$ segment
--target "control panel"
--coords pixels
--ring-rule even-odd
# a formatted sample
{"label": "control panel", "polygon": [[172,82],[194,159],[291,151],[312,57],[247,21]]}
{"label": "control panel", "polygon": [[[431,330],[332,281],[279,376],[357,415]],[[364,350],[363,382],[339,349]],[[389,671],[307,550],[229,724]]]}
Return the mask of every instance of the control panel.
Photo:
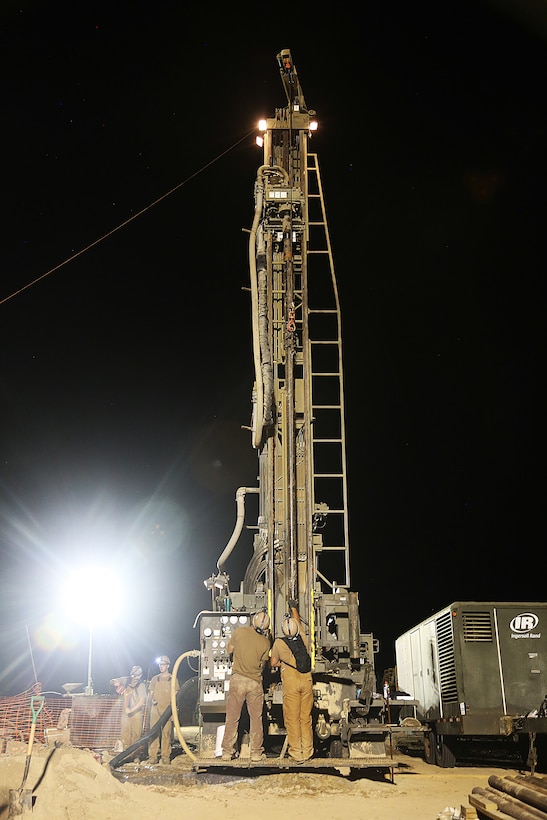
{"label": "control panel", "polygon": [[202,712],[224,712],[231,676],[232,663],[228,650],[228,645],[235,630],[241,626],[249,626],[251,621],[251,614],[231,612],[202,613],[200,621],[200,681],[199,704]]}

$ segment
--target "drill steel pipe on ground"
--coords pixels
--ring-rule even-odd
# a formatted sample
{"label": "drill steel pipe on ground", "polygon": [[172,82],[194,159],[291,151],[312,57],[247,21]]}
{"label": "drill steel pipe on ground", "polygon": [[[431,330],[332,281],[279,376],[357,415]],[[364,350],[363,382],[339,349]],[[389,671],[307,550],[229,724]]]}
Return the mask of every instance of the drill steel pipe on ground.
{"label": "drill steel pipe on ground", "polygon": [[489,785],[495,789],[510,795],[529,805],[539,809],[547,815],[547,797],[542,789],[541,791],[527,781],[524,783],[517,783],[506,777],[501,777],[497,775],[491,775],[488,780]]}
{"label": "drill steel pipe on ground", "polygon": [[[492,788],[475,787],[472,792],[472,796],[479,796],[487,801],[486,805],[491,804],[496,806],[495,816],[501,813],[504,816],[515,818],[515,820],[546,820],[547,814],[519,800],[497,790]],[[478,809],[489,816],[486,809]]]}
{"label": "drill steel pipe on ground", "polygon": [[547,779],[535,776],[503,777],[491,775],[488,780],[488,788],[475,787],[472,791],[472,796],[483,799],[497,808],[495,811],[476,805],[477,809],[484,817],[497,817],[501,815],[515,818],[515,820],[547,820]]}

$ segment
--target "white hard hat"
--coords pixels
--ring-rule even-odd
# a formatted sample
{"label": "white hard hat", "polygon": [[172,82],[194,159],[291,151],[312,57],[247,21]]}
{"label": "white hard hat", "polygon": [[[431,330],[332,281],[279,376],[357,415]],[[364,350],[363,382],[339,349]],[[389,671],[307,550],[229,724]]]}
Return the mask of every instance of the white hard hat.
{"label": "white hard hat", "polygon": [[255,613],[252,619],[252,625],[257,631],[262,632],[268,630],[270,624],[270,620],[268,615],[265,611],[262,611]]}
{"label": "white hard hat", "polygon": [[282,626],[282,631],[286,637],[296,637],[300,631],[298,623],[295,618],[288,617],[283,620]]}
{"label": "white hard hat", "polygon": [[142,667],[136,665],[131,668],[130,674],[131,678],[141,678],[143,673]]}
{"label": "white hard hat", "polygon": [[168,656],[164,655],[163,655],[159,657],[157,661],[158,665],[161,664],[165,664],[170,665],[170,660]]}

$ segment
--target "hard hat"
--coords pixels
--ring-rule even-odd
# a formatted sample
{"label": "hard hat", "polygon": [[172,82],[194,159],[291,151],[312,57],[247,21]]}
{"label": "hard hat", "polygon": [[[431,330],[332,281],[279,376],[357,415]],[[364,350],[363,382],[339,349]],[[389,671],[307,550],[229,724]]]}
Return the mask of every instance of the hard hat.
{"label": "hard hat", "polygon": [[300,631],[298,623],[294,618],[290,617],[286,617],[282,624],[282,629],[284,636],[293,638],[297,636]]}
{"label": "hard hat", "polygon": [[168,656],[164,655],[163,655],[159,657],[157,661],[158,665],[161,664],[165,664],[170,665],[170,660]]}
{"label": "hard hat", "polygon": [[252,625],[257,631],[262,632],[268,630],[270,624],[270,620],[268,615],[264,610],[259,612],[255,613],[252,619]]}
{"label": "hard hat", "polygon": [[136,665],[131,668],[130,674],[131,678],[141,678],[143,673],[143,671],[141,667],[137,665]]}

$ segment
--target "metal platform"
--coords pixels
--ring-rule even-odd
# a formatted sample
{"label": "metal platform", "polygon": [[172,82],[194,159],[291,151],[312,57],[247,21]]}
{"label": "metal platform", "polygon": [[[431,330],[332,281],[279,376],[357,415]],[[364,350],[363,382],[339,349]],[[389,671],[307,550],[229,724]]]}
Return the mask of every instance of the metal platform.
{"label": "metal platform", "polygon": [[398,764],[390,757],[380,756],[341,758],[323,758],[315,757],[303,763],[299,763],[286,756],[282,758],[277,756],[269,757],[259,761],[253,761],[249,758],[236,758],[228,761],[221,758],[201,758],[194,761],[192,768],[198,770],[215,768],[234,769],[273,769],[282,770],[289,769],[297,771],[335,769],[348,769],[379,768],[393,770]]}
{"label": "metal platform", "polygon": [[145,785],[172,785],[205,775],[220,779],[283,772],[306,772],[327,773],[334,770],[343,775],[349,775],[352,771],[369,769],[384,771],[394,783],[394,772],[401,766],[392,757],[378,756],[347,758],[313,758],[303,763],[297,763],[289,757],[267,756],[264,760],[253,761],[248,757],[242,757],[227,761],[219,757],[205,758],[185,759],[183,764],[175,762],[169,767],[143,763],[130,763],[113,770],[114,777],[122,782],[128,782]]}

